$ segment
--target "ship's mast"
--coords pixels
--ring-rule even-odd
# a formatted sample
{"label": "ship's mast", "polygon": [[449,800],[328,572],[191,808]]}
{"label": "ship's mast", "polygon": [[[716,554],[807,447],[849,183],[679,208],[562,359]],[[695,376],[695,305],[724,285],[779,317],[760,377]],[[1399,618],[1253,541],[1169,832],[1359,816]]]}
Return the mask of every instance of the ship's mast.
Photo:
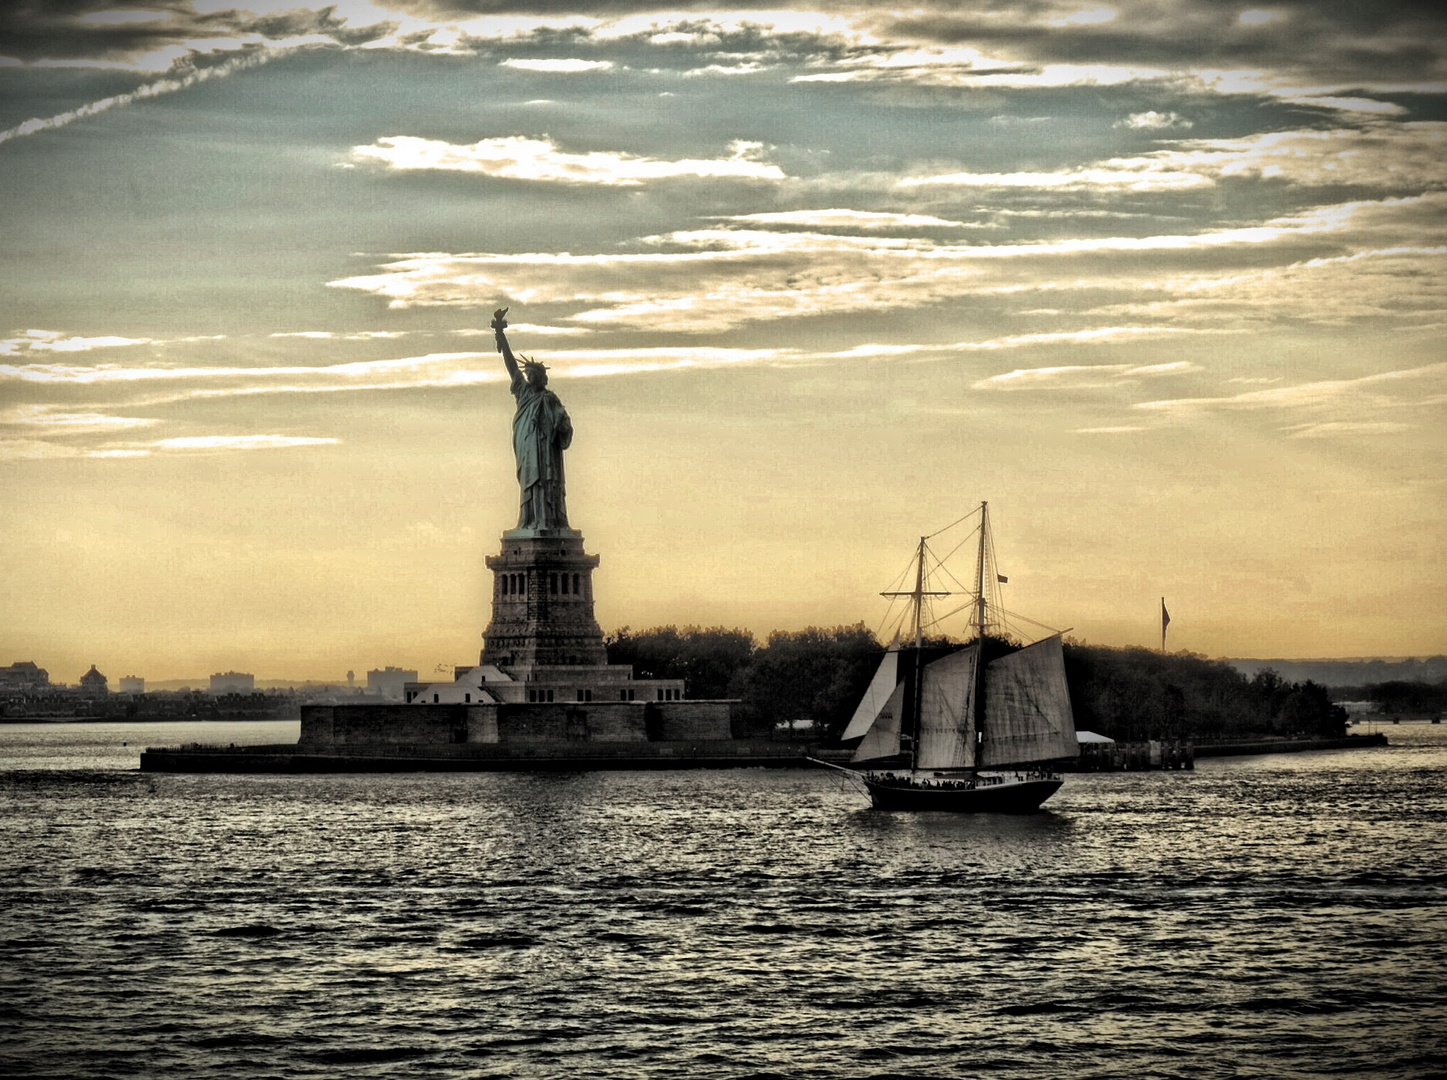
{"label": "ship's mast", "polygon": [[915,589],[913,594],[915,631],[915,665],[912,700],[911,749],[911,773],[915,771],[917,767],[920,726],[920,711],[922,699],[922,610],[923,606],[926,544],[927,537],[921,535],[917,555],[917,571]]}
{"label": "ship's mast", "polygon": [[983,722],[984,718],[983,701],[985,679],[986,585],[986,551],[988,540],[988,501],[982,501],[980,509],[980,531],[976,580],[977,584],[975,682],[972,698],[973,728],[971,735],[975,742],[973,758],[977,770],[982,754],[984,737]]}
{"label": "ship's mast", "polygon": [[924,573],[926,546],[927,537],[921,536],[917,552],[917,571],[915,588],[912,594],[914,609],[915,649],[919,650],[922,645],[922,609],[924,594]]}
{"label": "ship's mast", "polygon": [[977,640],[983,644],[986,622],[986,596],[985,573],[986,548],[988,534],[987,501],[981,504],[980,538],[977,560],[977,570],[976,579],[978,588],[976,620],[977,624]]}
{"label": "ship's mast", "polygon": [[911,709],[910,725],[911,737],[911,771],[915,769],[917,765],[922,695],[922,682],[923,606],[925,597],[948,596],[948,591],[926,591],[926,561],[928,536],[921,536],[917,551],[916,579],[914,589],[910,592],[885,592],[880,595],[887,597],[910,597],[913,604],[914,622],[915,666],[913,680],[913,690],[910,701]]}

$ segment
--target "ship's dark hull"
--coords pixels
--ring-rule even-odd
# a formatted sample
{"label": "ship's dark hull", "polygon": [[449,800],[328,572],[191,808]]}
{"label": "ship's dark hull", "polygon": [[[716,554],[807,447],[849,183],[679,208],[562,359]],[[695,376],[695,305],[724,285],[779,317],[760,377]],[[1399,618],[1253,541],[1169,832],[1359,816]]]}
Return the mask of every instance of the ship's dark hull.
{"label": "ship's dark hull", "polygon": [[885,782],[867,775],[860,775],[877,809],[915,811],[1025,813],[1034,811],[1061,787],[1063,781],[1058,778],[1007,779],[1000,782],[968,786],[955,782],[916,781],[906,784]]}

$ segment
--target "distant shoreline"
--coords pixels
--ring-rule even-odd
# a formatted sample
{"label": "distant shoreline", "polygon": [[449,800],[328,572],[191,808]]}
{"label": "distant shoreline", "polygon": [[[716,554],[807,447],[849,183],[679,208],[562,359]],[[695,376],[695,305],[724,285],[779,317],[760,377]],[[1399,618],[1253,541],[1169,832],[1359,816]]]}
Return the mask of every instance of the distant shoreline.
{"label": "distant shoreline", "polygon": [[1389,741],[1384,733],[1348,734],[1341,737],[1325,737],[1290,739],[1234,740],[1229,742],[1194,744],[1194,754],[1195,758],[1210,757],[1228,757],[1343,749],[1360,749],[1389,746]]}

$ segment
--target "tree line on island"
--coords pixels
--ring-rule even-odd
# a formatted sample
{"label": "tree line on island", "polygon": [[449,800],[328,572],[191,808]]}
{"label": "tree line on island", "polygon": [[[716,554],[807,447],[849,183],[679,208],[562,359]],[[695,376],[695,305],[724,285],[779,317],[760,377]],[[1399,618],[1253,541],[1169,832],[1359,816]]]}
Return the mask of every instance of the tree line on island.
{"label": "tree line on island", "polygon": [[[1066,640],[1064,654],[1076,726],[1126,742],[1154,739],[1224,740],[1277,735],[1338,736],[1346,731],[1347,715],[1325,687],[1310,681],[1288,682],[1268,668],[1249,678],[1225,662],[1187,653],[1166,654],[1143,648],[1110,648]],[[738,699],[741,723],[753,734],[763,735],[786,721],[813,720],[822,741],[833,741],[843,731],[879,663],[885,648],[863,623],[847,626],[771,632],[762,643],[749,631],[736,628],[662,626],[636,632],[625,626],[606,637],[610,663],[632,665],[637,678],[683,678],[689,699]],[[958,644],[942,638],[925,642],[932,646]],[[1428,689],[1447,699],[1447,687]]]}
{"label": "tree line on island", "polygon": [[[1371,702],[1382,716],[1435,718],[1447,715],[1447,681],[1399,679],[1328,688],[1310,680],[1291,682],[1269,667],[1248,677],[1227,662],[1188,653],[1163,654],[1150,649],[1101,647],[1067,639],[1063,653],[1076,726],[1126,743],[1150,739],[1231,740],[1276,735],[1338,736],[1346,731],[1347,715],[1336,701]],[[626,626],[606,636],[609,663],[631,665],[636,678],[683,679],[688,699],[736,699],[740,734],[769,735],[780,722],[814,721],[812,737],[830,743],[844,730],[879,663],[884,647],[863,623],[847,626],[771,632],[763,642],[743,629],[661,626],[637,632]],[[0,719],[39,718],[252,720],[296,718],[301,702],[322,699],[305,692],[276,690],[218,696],[192,690],[84,697],[71,688],[47,687],[39,690],[0,692]],[[987,638],[987,656],[1018,644]],[[947,638],[929,638],[928,647],[959,645]]]}

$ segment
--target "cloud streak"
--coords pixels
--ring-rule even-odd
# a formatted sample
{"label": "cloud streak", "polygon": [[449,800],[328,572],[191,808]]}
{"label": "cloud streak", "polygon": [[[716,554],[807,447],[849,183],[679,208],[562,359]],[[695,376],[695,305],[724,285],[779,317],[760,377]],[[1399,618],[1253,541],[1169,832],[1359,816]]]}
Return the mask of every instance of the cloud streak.
{"label": "cloud streak", "polygon": [[0,356],[12,356],[32,352],[84,352],[96,349],[127,347],[154,343],[152,338],[129,338],[113,335],[92,337],[68,336],[56,331],[34,329],[26,331],[23,337],[0,340]]}
{"label": "cloud streak", "polygon": [[1175,412],[1218,408],[1247,410],[1308,409],[1334,404],[1346,397],[1373,393],[1384,394],[1399,388],[1401,394],[1421,395],[1420,382],[1447,384],[1447,363],[1435,363],[1412,368],[1375,373],[1351,379],[1322,380],[1286,386],[1244,392],[1230,396],[1158,400],[1139,403],[1136,407],[1142,409]]}
{"label": "cloud streak", "polygon": [[242,435],[179,436],[146,442],[108,442],[90,445],[32,439],[0,439],[0,460],[107,459],[132,459],[149,457],[155,454],[184,454],[293,449],[340,444],[339,439],[329,437],[291,436],[271,434],[247,434]]}
{"label": "cloud streak", "polygon": [[846,229],[869,230],[932,228],[959,229],[985,227],[976,223],[951,220],[924,214],[877,211],[862,211],[835,207],[827,209],[765,212],[725,216],[718,220],[766,226],[795,226],[814,229]]}
{"label": "cloud streak", "polygon": [[931,4],[897,16],[882,15],[873,21],[874,32],[887,39],[900,37],[948,48],[965,44],[1024,62],[1046,66],[1058,63],[1131,65],[1181,71],[1261,72],[1268,78],[1310,87],[1327,81],[1365,88],[1374,83],[1441,79],[1438,53],[1422,43],[1443,41],[1447,20],[1439,9],[1405,0],[1389,0],[1368,10],[1350,5],[1292,4],[1270,8],[1273,18],[1242,21],[1240,7],[1196,4],[1186,0],[1111,0],[1115,18],[1098,22],[1071,22],[1068,16],[1081,9],[1054,4],[1022,5],[1009,10],[1010,18],[998,18],[998,9]]}
{"label": "cloud streak", "polygon": [[1181,422],[1216,412],[1280,415],[1288,421],[1279,429],[1290,439],[1311,440],[1401,434],[1417,426],[1416,417],[1433,418],[1447,398],[1447,363],[1435,363],[1407,369],[1379,372],[1352,378],[1319,380],[1222,396],[1154,400],[1138,403],[1135,408],[1156,413],[1169,421]]}
{"label": "cloud streak", "polygon": [[[1200,369],[1189,361],[1173,361],[1149,365],[1070,365],[1017,369],[977,381],[973,388],[977,390],[998,391],[1047,389],[1078,389],[1084,386],[1118,385],[1123,382],[1172,375],[1183,375]],[[1113,328],[1102,333],[1106,340],[1115,338],[1128,328]],[[1094,340],[1079,334],[1074,340]],[[1162,328],[1156,334],[1173,332]]]}
{"label": "cloud streak", "polygon": [[[1134,236],[1072,236],[1013,243],[951,243],[920,236],[731,227],[683,230],[639,240],[648,250],[611,253],[416,253],[397,257],[375,273],[331,281],[331,287],[371,293],[395,309],[438,307],[493,307],[504,298],[523,304],[558,304],[573,307],[566,321],[600,329],[628,327],[664,332],[708,332],[771,320],[874,310],[917,308],[967,296],[998,296],[1047,290],[1117,292],[1129,285],[1167,296],[1200,283],[1182,280],[1249,248],[1290,251],[1298,262],[1303,252],[1336,255],[1357,224],[1384,210],[1384,203],[1330,205],[1254,225],[1199,232]],[[1164,261],[1174,264],[1174,274],[1162,275]]]}
{"label": "cloud streak", "polygon": [[468,351],[325,365],[249,366],[179,366],[159,364],[135,366],[107,365],[86,366],[54,364],[0,365],[0,378],[32,383],[76,386],[142,382],[241,379],[276,379],[315,376],[354,381],[392,375],[399,371],[417,371],[443,367],[451,370],[455,363],[491,355],[483,352]]}
{"label": "cloud streak", "polygon": [[963,171],[905,177],[898,182],[904,188],[932,186],[1053,191],[1097,190],[1148,193],[1186,192],[1215,186],[1229,180],[1275,181],[1304,186],[1350,186],[1395,190],[1447,187],[1447,173],[1440,164],[1447,149],[1447,122],[1423,121],[1386,124],[1375,121],[1362,127],[1270,132],[1233,139],[1182,140],[1171,147],[1139,156],[1110,158],[1094,165],[1047,171],[988,173]]}
{"label": "cloud streak", "polygon": [[64,127],[79,120],[98,115],[113,109],[177,92],[207,81],[224,77],[265,64],[276,56],[275,52],[257,49],[210,66],[197,68],[189,61],[177,64],[173,75],[144,85],[134,91],[101,99],[49,117],[33,118],[6,130],[0,130],[0,144],[16,139]]}
{"label": "cloud streak", "polygon": [[144,445],[141,449],[164,451],[204,451],[281,449],[339,444],[340,439],[327,437],[286,436],[271,434],[184,436],[161,439]]}
{"label": "cloud streak", "polygon": [[[506,381],[507,376],[495,352],[432,353],[422,356],[321,365],[181,367],[161,365],[79,367],[54,364],[0,366],[0,386],[7,380],[38,390],[85,390],[107,394],[143,392],[132,404],[156,405],[191,399],[271,394],[459,388]],[[576,379],[690,368],[720,367],[791,361],[808,355],[797,349],[747,349],[700,346],[662,346],[653,348],[556,350],[545,354],[549,367]],[[0,416],[0,422],[63,426],[48,406],[35,405]],[[98,425],[107,422],[117,425],[151,423],[147,420],[104,419],[98,414],[78,414]]]}
{"label": "cloud streak", "polygon": [[554,74],[576,74],[609,71],[615,66],[611,61],[601,60],[569,59],[543,59],[509,58],[501,61],[501,66],[521,70]]}
{"label": "cloud streak", "polygon": [[71,62],[123,66],[181,49],[194,50],[204,43],[217,42],[254,48],[296,41],[319,41],[342,46],[359,46],[382,39],[399,28],[399,21],[385,20],[367,27],[349,27],[347,18],[336,16],[336,4],[310,10],[299,6],[259,16],[233,7],[197,12],[193,3],[166,0],[121,8],[104,0],[71,0],[67,2],[13,3],[0,6],[0,54],[26,62]]}
{"label": "cloud streak", "polygon": [[0,425],[33,427],[53,436],[60,436],[108,433],[153,425],[159,421],[153,418],[121,416],[96,412],[60,412],[49,406],[31,404],[19,406],[6,413],[0,413]]}
{"label": "cloud streak", "polygon": [[780,167],[757,160],[760,144],[734,141],[729,158],[662,160],[613,151],[563,152],[552,139],[511,136],[484,139],[470,145],[457,145],[438,140],[409,136],[386,136],[369,146],[354,146],[353,158],[403,171],[446,171],[470,173],[492,178],[559,184],[632,187],[663,180],[694,178],[775,181],[785,179]]}

